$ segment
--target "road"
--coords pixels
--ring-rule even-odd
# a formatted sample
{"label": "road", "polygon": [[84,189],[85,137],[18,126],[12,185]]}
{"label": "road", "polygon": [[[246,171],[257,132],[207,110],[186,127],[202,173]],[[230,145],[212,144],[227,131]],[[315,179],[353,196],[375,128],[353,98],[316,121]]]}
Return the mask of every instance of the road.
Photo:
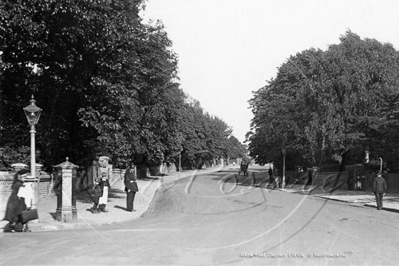
{"label": "road", "polygon": [[309,196],[269,190],[262,185],[255,187],[250,186],[250,182],[241,175],[238,185],[234,180],[235,172],[223,171],[183,179],[167,186],[158,192],[150,209],[142,218],[132,221],[87,229],[0,235],[0,265],[7,265],[144,265],[313,265],[396,265],[399,258],[396,248],[399,244],[398,235],[398,213],[377,210],[367,207],[352,206],[347,203],[337,202]]}

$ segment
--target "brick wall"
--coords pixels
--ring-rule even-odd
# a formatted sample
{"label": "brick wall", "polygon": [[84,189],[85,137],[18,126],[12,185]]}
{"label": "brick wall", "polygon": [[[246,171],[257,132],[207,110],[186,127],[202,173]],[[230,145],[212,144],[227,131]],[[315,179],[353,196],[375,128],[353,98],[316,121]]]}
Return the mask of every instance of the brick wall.
{"label": "brick wall", "polygon": [[[5,210],[7,205],[8,199],[11,194],[12,190],[11,188],[13,180],[13,174],[4,174],[0,175],[0,219],[4,218]],[[39,202],[42,198],[42,200],[56,196],[53,190],[53,188],[51,178],[50,176],[46,174],[47,175],[40,175],[39,178],[40,182],[38,184],[38,190]]]}
{"label": "brick wall", "polygon": [[320,187],[323,187],[328,190],[335,188],[343,189],[347,189],[347,172],[316,172],[315,176],[312,178],[311,183],[308,183],[309,179],[309,172],[302,172],[296,173],[293,171],[286,171],[286,184],[294,184],[295,182],[302,185],[307,184]]}
{"label": "brick wall", "polygon": [[41,175],[40,177],[40,181],[38,185],[38,187],[39,193],[38,191],[39,196],[39,200],[41,199],[45,199],[50,197],[54,197],[55,195],[53,188],[53,182],[50,176],[48,175]]}
{"label": "brick wall", "polygon": [[[348,189],[348,175],[346,171],[344,172],[317,172],[315,176],[312,181],[312,185],[324,187],[329,188],[338,187],[339,189],[346,190]],[[384,176],[387,182],[388,192],[395,193],[399,193],[399,174],[393,173],[389,173]],[[287,184],[293,184],[297,178],[299,184],[305,184],[308,179],[307,172],[297,173],[291,171],[287,171],[286,174],[287,180]],[[366,173],[364,178],[361,189],[363,190],[372,191],[373,187],[373,181],[377,174],[375,173]],[[360,189],[359,187],[354,189]]]}
{"label": "brick wall", "polygon": [[12,175],[5,175],[5,174],[0,176],[0,219],[3,219],[5,212],[6,207],[8,199],[11,193],[11,187],[13,178]]}

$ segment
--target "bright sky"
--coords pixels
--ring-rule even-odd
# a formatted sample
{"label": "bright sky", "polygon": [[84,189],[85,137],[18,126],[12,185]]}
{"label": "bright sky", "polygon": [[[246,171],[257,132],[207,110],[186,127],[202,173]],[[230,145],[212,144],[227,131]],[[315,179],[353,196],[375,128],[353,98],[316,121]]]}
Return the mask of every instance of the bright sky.
{"label": "bright sky", "polygon": [[232,127],[234,136],[243,143],[246,134],[250,129],[250,121],[253,117],[248,102],[253,96],[252,92],[257,90],[266,84],[266,81],[276,76],[278,67],[290,56],[312,47],[326,50],[329,44],[339,43],[339,37],[349,29],[363,38],[374,38],[383,43],[390,42],[397,50],[399,46],[398,28],[399,24],[399,0],[393,0],[247,0],[148,0],[144,14],[144,23],[150,19],[162,21],[173,44],[172,49],[179,55],[179,73],[181,88],[192,97],[200,102],[205,111],[220,118]]}

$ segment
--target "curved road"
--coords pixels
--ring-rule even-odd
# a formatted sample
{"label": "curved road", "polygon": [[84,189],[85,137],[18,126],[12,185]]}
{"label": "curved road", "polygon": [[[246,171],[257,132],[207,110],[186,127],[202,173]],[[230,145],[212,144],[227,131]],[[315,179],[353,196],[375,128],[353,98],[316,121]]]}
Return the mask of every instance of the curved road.
{"label": "curved road", "polygon": [[399,258],[395,248],[399,245],[397,234],[399,227],[397,221],[398,214],[362,207],[350,206],[346,203],[341,203],[303,195],[286,193],[265,188],[263,184],[257,187],[251,187],[251,181],[241,175],[238,185],[234,179],[236,172],[223,171],[215,173],[190,177],[168,185],[158,192],[150,209],[141,219],[88,229],[0,235],[0,265],[102,265],[135,265],[139,264],[156,265],[224,265],[228,264],[249,265],[396,265]]}

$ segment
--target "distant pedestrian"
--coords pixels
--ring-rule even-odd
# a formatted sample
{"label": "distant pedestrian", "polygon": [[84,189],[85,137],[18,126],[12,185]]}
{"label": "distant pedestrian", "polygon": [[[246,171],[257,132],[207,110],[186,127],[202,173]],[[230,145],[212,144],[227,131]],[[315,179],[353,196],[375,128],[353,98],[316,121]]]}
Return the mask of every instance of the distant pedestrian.
{"label": "distant pedestrian", "polygon": [[381,174],[378,174],[376,178],[374,180],[373,187],[373,191],[375,195],[377,205],[377,209],[380,210],[383,208],[383,196],[387,191],[387,185],[385,180],[382,176]]}
{"label": "distant pedestrian", "polygon": [[31,202],[33,195],[32,193],[29,193],[29,189],[24,190],[24,181],[27,176],[29,172],[27,169],[21,169],[14,175],[14,179],[12,185],[12,192],[7,203],[7,205],[4,220],[9,222],[4,229],[4,232],[29,232],[27,222],[24,223],[22,220],[22,212],[26,210],[31,207]]}
{"label": "distant pedestrian", "polygon": [[273,175],[273,171],[272,168],[269,168],[268,172],[269,178],[269,186],[272,185],[273,185],[274,181]]}
{"label": "distant pedestrian", "polygon": [[138,185],[137,185],[135,173],[129,168],[128,168],[126,172],[124,177],[125,191],[127,194],[127,206],[126,210],[131,212],[135,211],[133,207],[135,195],[138,190]]}
{"label": "distant pedestrian", "polygon": [[274,179],[274,184],[275,182],[274,187],[275,188],[277,188],[281,187],[280,181],[280,177],[279,176],[275,176]]}

